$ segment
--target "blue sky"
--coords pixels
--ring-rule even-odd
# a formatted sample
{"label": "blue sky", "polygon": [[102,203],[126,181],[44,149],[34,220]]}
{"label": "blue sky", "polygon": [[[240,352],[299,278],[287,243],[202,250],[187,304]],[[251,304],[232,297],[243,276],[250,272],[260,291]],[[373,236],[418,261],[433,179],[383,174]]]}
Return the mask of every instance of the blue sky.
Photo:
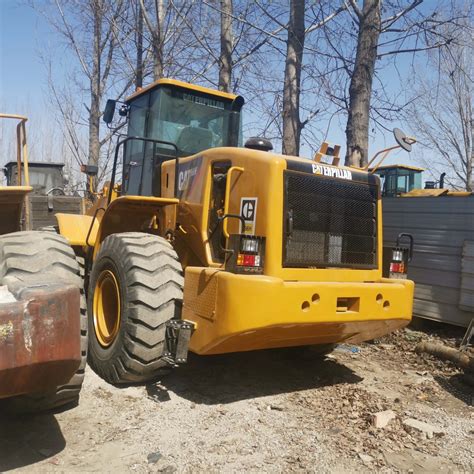
{"label": "blue sky", "polygon": [[44,104],[43,90],[46,83],[46,74],[38,54],[38,43],[51,35],[49,26],[39,14],[29,7],[19,4],[14,0],[0,0],[0,68],[1,72],[0,79],[0,88],[1,92],[0,99],[2,107],[24,107],[30,110],[10,110],[10,112],[25,113],[32,111],[38,111]]}
{"label": "blue sky", "polygon": [[[28,6],[16,0],[0,0],[0,109],[5,112],[25,114],[30,117],[29,129],[40,129],[39,125],[53,127],[55,126],[51,111],[48,107],[47,84],[47,73],[39,54],[42,48],[49,44],[57,45],[59,39],[45,19],[37,12]],[[342,144],[344,153],[345,136],[344,132],[345,124],[344,120],[334,120],[328,138],[330,142]],[[379,149],[392,144],[392,137],[388,131],[371,138],[370,151],[371,156]],[[392,154],[386,162],[414,163],[414,157],[404,152]],[[65,80],[61,69],[68,58],[63,56],[56,64],[55,76],[57,81]],[[393,84],[393,91],[398,87],[398,77],[388,71],[385,75],[389,89]],[[406,58],[398,65],[402,70],[406,69],[410,58]],[[309,157],[308,151],[304,147],[301,154]],[[393,123],[393,127],[401,127],[401,123]]]}

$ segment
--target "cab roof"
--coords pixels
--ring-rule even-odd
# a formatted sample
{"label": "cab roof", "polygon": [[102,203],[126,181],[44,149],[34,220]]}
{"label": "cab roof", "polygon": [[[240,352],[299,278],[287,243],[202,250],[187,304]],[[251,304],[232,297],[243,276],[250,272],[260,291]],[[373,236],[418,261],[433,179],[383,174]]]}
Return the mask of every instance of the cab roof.
{"label": "cab roof", "polygon": [[[399,169],[400,169],[423,172],[426,169],[409,165],[401,164],[395,164],[391,165],[385,165],[377,167],[376,172],[380,170]],[[370,168],[369,171],[370,171],[374,168]]]}
{"label": "cab roof", "polygon": [[203,93],[232,101],[238,97],[237,95],[220,91],[197,85],[188,83],[174,79],[170,79],[164,78],[165,79],[160,79],[143,88],[138,89],[138,90],[125,99],[126,103],[130,101],[161,86],[171,86]]}

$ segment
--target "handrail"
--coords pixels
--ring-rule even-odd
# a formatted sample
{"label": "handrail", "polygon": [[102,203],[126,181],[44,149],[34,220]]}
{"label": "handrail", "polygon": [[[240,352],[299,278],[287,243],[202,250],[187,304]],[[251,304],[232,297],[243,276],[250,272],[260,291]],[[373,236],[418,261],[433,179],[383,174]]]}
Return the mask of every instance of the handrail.
{"label": "handrail", "polygon": [[27,116],[12,114],[0,113],[0,119],[9,119],[18,120],[19,122],[16,127],[17,143],[17,185],[20,186],[22,185],[22,155],[23,157],[23,168],[25,176],[25,185],[29,186],[28,154],[25,124],[28,120]]}
{"label": "handrail", "polygon": [[[241,173],[244,172],[244,168],[236,166],[232,166],[229,170],[227,174],[227,178],[225,194],[224,211],[224,216],[229,214],[229,209],[230,191],[232,180],[232,172],[236,171]],[[223,220],[223,232],[224,235],[228,240],[229,236],[227,229],[227,220]]]}
{"label": "handrail", "polygon": [[[17,186],[22,186],[22,169],[24,172],[25,182],[25,186],[29,186],[29,175],[28,152],[25,123],[28,121],[28,117],[21,115],[0,113],[0,119],[9,119],[18,120],[19,122],[16,127],[17,143]],[[25,199],[24,205],[25,213],[25,223],[26,229],[30,229],[30,207],[29,200]],[[23,159],[23,167],[22,164],[22,157]]]}
{"label": "handrail", "polygon": [[26,116],[14,114],[10,114],[0,113],[0,119],[3,118],[15,119],[19,120],[24,121],[26,122],[28,119]]}

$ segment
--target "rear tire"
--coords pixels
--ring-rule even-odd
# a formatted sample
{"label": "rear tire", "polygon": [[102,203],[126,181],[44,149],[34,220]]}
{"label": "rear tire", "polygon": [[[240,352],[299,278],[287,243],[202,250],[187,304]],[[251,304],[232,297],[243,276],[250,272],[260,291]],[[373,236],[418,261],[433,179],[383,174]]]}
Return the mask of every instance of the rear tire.
{"label": "rear tire", "polygon": [[87,355],[87,319],[85,298],[80,270],[73,251],[71,247],[65,238],[52,232],[30,231],[8,234],[0,236],[0,284],[5,285],[14,293],[26,287],[42,284],[46,281],[66,283],[79,287],[81,294],[80,300],[81,354],[81,363],[75,374],[68,383],[47,393],[27,394],[2,400],[2,405],[7,404],[9,408],[17,412],[33,412],[53,409],[68,404],[77,404],[84,377]]}
{"label": "rear tire", "polygon": [[165,340],[165,326],[167,321],[181,317],[184,279],[181,266],[176,253],[170,243],[161,237],[137,232],[130,232],[110,235],[105,239],[93,264],[90,276],[88,305],[89,321],[89,349],[88,362],[95,372],[108,382],[114,384],[143,382],[154,378],[159,370],[167,365],[162,358]]}

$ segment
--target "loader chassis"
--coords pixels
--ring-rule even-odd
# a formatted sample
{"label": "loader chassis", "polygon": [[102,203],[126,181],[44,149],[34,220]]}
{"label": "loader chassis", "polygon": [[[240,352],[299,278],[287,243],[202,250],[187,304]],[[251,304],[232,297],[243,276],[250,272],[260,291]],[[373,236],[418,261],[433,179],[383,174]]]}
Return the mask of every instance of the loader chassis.
{"label": "loader chassis", "polygon": [[[211,354],[269,348],[335,343],[345,341],[357,342],[381,336],[409,323],[412,314],[413,282],[382,278],[382,215],[379,178],[364,171],[239,147],[241,97],[170,80],[160,80],[126,100],[130,118],[128,137],[119,144],[123,147],[122,182],[118,183],[119,147],[116,153],[112,180],[87,221],[58,215],[60,231],[89,256],[89,267],[95,281],[100,281],[99,266],[109,271],[105,258],[113,260],[118,269],[121,311],[112,318],[121,325],[112,349],[96,347],[103,358],[91,363],[100,364],[100,374],[112,382],[145,380],[162,365],[166,357],[157,358],[157,350],[166,353],[165,329],[170,327],[169,318],[189,321],[195,326],[188,347],[197,354]],[[97,333],[94,322],[105,306],[96,311],[91,305],[99,286],[89,285],[89,328]],[[173,113],[160,107],[166,94],[178,98]],[[165,256],[172,270],[169,282],[162,272]],[[184,279],[175,273],[178,262]],[[217,116],[220,127],[210,124]]]}

